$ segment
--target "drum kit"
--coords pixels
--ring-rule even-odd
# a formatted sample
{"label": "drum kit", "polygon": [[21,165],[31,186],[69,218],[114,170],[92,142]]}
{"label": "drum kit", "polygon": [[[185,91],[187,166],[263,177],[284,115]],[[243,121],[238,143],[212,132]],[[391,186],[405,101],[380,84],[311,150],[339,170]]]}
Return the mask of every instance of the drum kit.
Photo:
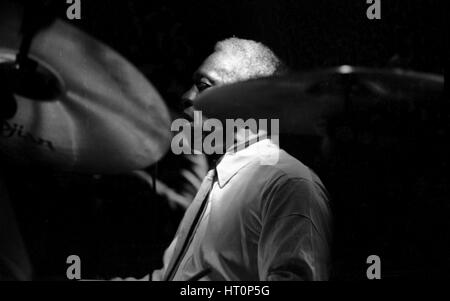
{"label": "drum kit", "polygon": [[[0,155],[17,164],[35,164],[59,170],[93,173],[116,173],[140,169],[151,165],[159,160],[168,150],[170,143],[170,121],[168,109],[157,90],[134,66],[112,49],[73,26],[61,20],[55,20],[34,31],[31,37],[23,34],[23,11],[11,4],[2,8],[0,30],[0,78],[3,83],[0,106],[2,113],[2,132],[0,138]],[[278,119],[280,123],[280,132],[301,135],[324,135],[331,120],[340,116],[387,107],[401,108],[431,104],[442,98],[444,80],[442,76],[395,70],[378,70],[345,66],[276,78],[259,79],[217,88],[202,94],[196,103],[196,108],[210,118],[229,119]]]}
{"label": "drum kit", "polygon": [[38,164],[61,170],[95,173],[117,173],[141,168],[151,165],[161,158],[168,148],[170,141],[169,113],[161,97],[156,90],[135,67],[113,50],[74,27],[60,20],[56,20],[49,25],[34,33],[27,53],[25,63],[18,64],[18,58],[24,56],[21,45],[26,39],[21,33],[22,16],[17,9],[2,9],[0,36],[0,74],[6,98],[2,99],[3,121],[0,147],[2,155],[21,164]]}
{"label": "drum kit", "polygon": [[[169,110],[156,88],[127,60],[112,49],[72,25],[56,18],[30,33],[23,31],[24,15],[19,5],[4,2],[0,12],[0,115],[2,125],[0,140],[0,160],[15,166],[35,166],[59,171],[94,174],[113,174],[142,169],[159,161],[169,150],[171,136]],[[409,126],[427,122],[433,124],[436,131],[447,137],[449,110],[444,95],[444,80],[442,76],[395,69],[376,69],[347,66],[252,80],[210,89],[201,94],[194,106],[210,118],[224,119],[279,119],[280,132],[296,136],[313,136],[334,141],[346,141],[351,137],[382,144],[407,136],[413,140],[417,132],[401,132]],[[372,134],[358,136],[362,129],[370,129]],[[346,148],[348,157],[352,157],[352,148]],[[405,121],[400,130],[395,127]]]}

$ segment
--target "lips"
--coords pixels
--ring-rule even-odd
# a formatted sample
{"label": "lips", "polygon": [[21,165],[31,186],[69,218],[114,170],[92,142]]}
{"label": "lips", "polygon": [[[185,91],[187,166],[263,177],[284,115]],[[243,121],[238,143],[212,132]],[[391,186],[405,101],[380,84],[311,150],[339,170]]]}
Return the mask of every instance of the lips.
{"label": "lips", "polygon": [[185,109],[182,114],[184,118],[185,118],[189,121],[193,121],[194,119],[194,109],[192,105],[189,107],[185,108]]}
{"label": "lips", "polygon": [[193,101],[187,98],[185,99],[183,99],[182,102],[183,109],[185,109],[189,108],[193,106]]}

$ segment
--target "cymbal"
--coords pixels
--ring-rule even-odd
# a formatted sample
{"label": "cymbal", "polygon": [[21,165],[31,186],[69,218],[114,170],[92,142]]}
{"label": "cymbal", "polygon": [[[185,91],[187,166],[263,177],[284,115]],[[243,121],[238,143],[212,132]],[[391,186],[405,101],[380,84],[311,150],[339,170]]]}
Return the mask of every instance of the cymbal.
{"label": "cymbal", "polygon": [[[25,83],[26,87],[14,92],[17,109],[13,117],[3,121],[0,139],[0,154],[14,164],[20,164],[45,166],[60,171],[71,171],[93,173],[116,173],[144,168],[159,160],[166,152],[170,144],[170,118],[168,110],[163,100],[157,91],[139,71],[123,57],[110,48],[71,25],[61,20],[57,20],[48,27],[37,33],[30,48],[29,58],[37,63],[36,78]],[[7,89],[8,76],[13,76],[13,66],[22,38],[20,34],[21,14],[20,9],[11,8],[2,11],[0,19],[0,73],[4,86],[0,89]],[[49,85],[49,89],[42,91],[32,82],[40,82]]]}
{"label": "cymbal", "polygon": [[194,102],[194,109],[200,111],[209,118],[216,118],[222,121],[229,119],[278,119],[280,124],[280,133],[319,136],[324,136],[330,120],[343,115],[383,107],[389,107],[398,109],[422,102],[431,102],[442,97],[444,81],[442,76],[395,69],[375,69],[346,66],[342,66],[325,70],[293,74],[279,77],[270,77],[231,84],[210,89],[201,94]]}

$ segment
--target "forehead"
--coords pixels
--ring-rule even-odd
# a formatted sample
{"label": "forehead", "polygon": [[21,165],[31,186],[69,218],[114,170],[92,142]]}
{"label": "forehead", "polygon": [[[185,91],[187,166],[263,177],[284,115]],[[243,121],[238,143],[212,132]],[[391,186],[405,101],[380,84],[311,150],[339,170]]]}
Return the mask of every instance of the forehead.
{"label": "forehead", "polygon": [[228,53],[220,52],[214,52],[205,60],[196,72],[197,75],[202,76],[206,76],[210,78],[215,81],[219,81],[224,82],[230,81],[230,75],[237,72],[240,61],[239,57],[233,55]]}

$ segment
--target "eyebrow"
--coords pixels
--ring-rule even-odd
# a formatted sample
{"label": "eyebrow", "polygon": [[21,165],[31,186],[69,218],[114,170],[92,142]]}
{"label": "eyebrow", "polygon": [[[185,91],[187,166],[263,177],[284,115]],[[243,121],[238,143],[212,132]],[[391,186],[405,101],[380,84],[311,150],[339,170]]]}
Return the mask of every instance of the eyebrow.
{"label": "eyebrow", "polygon": [[192,79],[195,82],[202,78],[204,78],[209,79],[207,80],[211,82],[211,84],[215,85],[217,81],[215,80],[211,77],[205,73],[198,70],[194,72]]}
{"label": "eyebrow", "polygon": [[203,76],[200,72],[196,71],[193,73],[192,80],[195,82],[196,81]]}

